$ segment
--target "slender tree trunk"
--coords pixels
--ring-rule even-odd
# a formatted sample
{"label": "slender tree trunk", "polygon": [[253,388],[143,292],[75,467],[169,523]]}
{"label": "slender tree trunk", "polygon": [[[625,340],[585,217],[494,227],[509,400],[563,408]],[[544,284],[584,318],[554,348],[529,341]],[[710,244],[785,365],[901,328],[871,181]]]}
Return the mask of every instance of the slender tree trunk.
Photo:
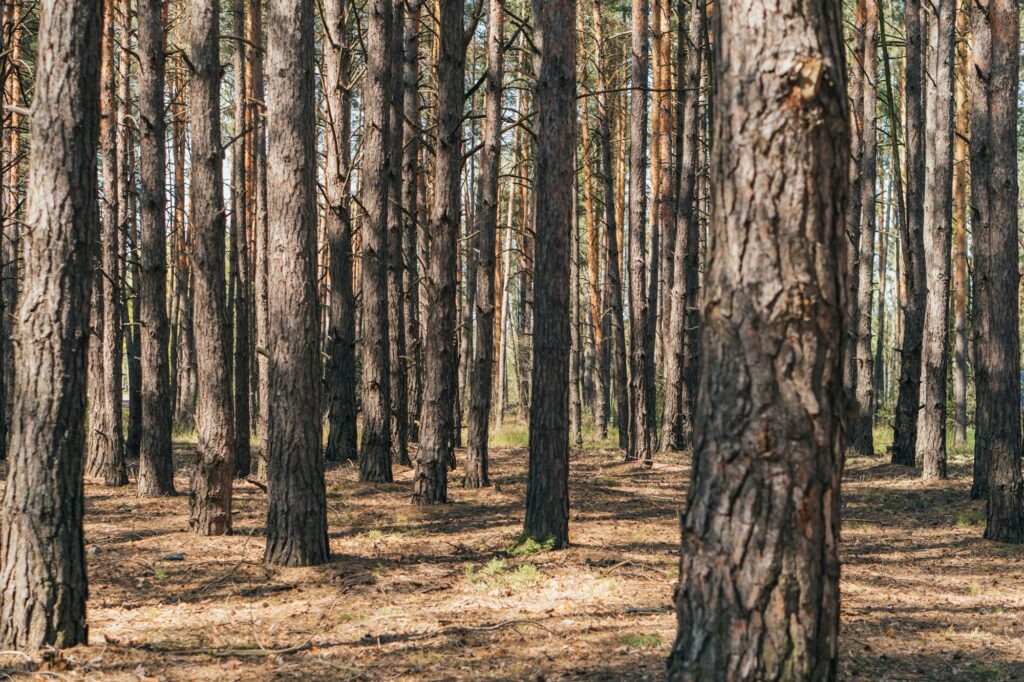
{"label": "slender tree trunk", "polygon": [[37,43],[38,55],[31,120],[33,136],[30,152],[25,240],[25,285],[17,313],[16,336],[18,362],[15,372],[9,460],[3,504],[4,523],[0,535],[0,643],[7,649],[63,648],[87,643],[86,606],[87,584],[82,523],[86,396],[86,358],[93,247],[99,236],[96,171],[99,112],[101,4],[71,0],[53,0],[41,5]]}
{"label": "slender tree trunk", "polygon": [[[883,223],[879,233],[879,241],[878,250],[879,264],[878,269],[879,273],[877,325],[873,373],[874,389],[873,402],[871,407],[872,425],[876,423],[878,412],[878,405],[886,399],[885,362],[884,353],[886,333],[886,316],[887,276],[890,220],[891,212],[888,204],[884,203],[883,194]],[[888,185],[891,191],[892,182]]]}
{"label": "slender tree trunk", "polygon": [[[669,659],[669,680],[786,679],[834,680],[837,674],[839,613],[839,489],[843,458],[844,366],[846,276],[843,239],[850,138],[846,94],[841,2],[830,0],[811,6],[786,1],[769,13],[751,12],[746,4],[727,0],[714,7],[714,132],[711,185],[713,196],[703,312],[702,368],[695,427],[695,464],[683,525],[680,579],[676,594],[680,629]],[[764,130],[776,131],[767,145]]]}
{"label": "slender tree trunk", "polygon": [[905,11],[906,33],[906,119],[907,141],[907,212],[901,237],[906,294],[902,340],[899,391],[896,408],[892,454],[892,463],[913,466],[915,461],[920,393],[921,361],[926,297],[924,250],[925,129],[925,109],[921,90],[925,75],[922,61],[924,52],[920,0],[907,0]]}
{"label": "slender tree trunk", "polygon": [[86,442],[86,476],[103,481],[105,485],[119,486],[128,484],[122,440],[121,353],[121,336],[119,232],[120,192],[118,141],[117,71],[115,61],[115,17],[114,4],[110,1],[104,5],[101,55],[100,130],[103,188],[103,200],[100,243],[96,249],[98,271],[94,274],[92,326],[97,332],[91,339],[89,380],[97,385],[90,387],[89,424]]}
{"label": "slender tree trunk", "polygon": [[[568,261],[569,265],[568,287],[569,305],[570,346],[568,379],[569,385],[569,422],[570,442],[579,447],[583,445],[582,430],[582,404],[581,365],[583,358],[583,338],[580,325],[579,264],[579,222],[577,202],[577,189],[574,183],[571,207],[571,212]],[[583,26],[578,26],[577,31],[581,30]]]}
{"label": "slender tree trunk", "polygon": [[234,133],[236,137],[232,154],[232,230],[235,247],[232,255],[236,292],[233,300],[235,333],[233,350],[234,358],[233,395],[236,439],[235,444],[234,475],[239,478],[247,478],[251,469],[251,450],[250,445],[251,423],[250,379],[251,373],[250,293],[252,284],[251,277],[249,249],[248,205],[250,198],[246,173],[246,158],[249,153],[250,136],[246,131],[249,114],[245,97],[248,79],[244,37],[245,25],[245,0],[232,0],[233,31],[235,35],[234,74],[235,79],[234,104]]}
{"label": "slender tree trunk", "polygon": [[409,440],[415,442],[419,440],[419,399],[422,394],[422,341],[420,331],[419,309],[420,305],[418,213],[419,157],[419,131],[410,122],[420,123],[420,99],[418,87],[419,69],[419,24],[423,0],[413,0],[407,6],[405,16],[404,47],[402,62],[402,80],[405,118],[402,128],[403,145],[402,168],[402,219],[405,224],[403,242],[405,267],[403,272],[405,334],[407,370],[407,396],[396,396],[396,400],[406,400],[409,427]]}
{"label": "slender tree trunk", "polygon": [[392,74],[390,44],[392,40],[392,0],[372,0],[368,6],[367,63],[363,94],[365,116],[362,175],[362,204],[366,212],[361,241],[362,307],[362,401],[360,456],[360,481],[390,482],[392,478],[391,455],[391,417],[388,307],[388,209],[391,151],[390,99]]}
{"label": "slender tree trunk", "polygon": [[328,314],[327,359],[325,382],[325,395],[328,402],[328,435],[325,456],[328,461],[355,460],[357,455],[356,369],[355,334],[356,305],[353,290],[352,243],[352,223],[350,214],[351,130],[352,96],[349,84],[351,52],[348,26],[350,7],[348,0],[328,0],[325,7],[325,96],[329,123],[326,140],[326,159],[325,190],[327,205],[325,231],[329,249],[330,301]]}
{"label": "slender tree trunk", "polygon": [[600,281],[600,263],[602,247],[593,194],[593,162],[591,158],[590,124],[588,108],[589,97],[581,100],[581,121],[580,125],[581,147],[585,155],[582,180],[583,184],[587,243],[588,300],[594,344],[595,361],[592,369],[594,392],[593,408],[595,432],[597,439],[602,440],[607,437],[608,427],[608,373],[603,359],[607,354],[607,340],[604,333],[604,316],[602,308],[602,287]]}
{"label": "slender tree trunk", "polygon": [[453,407],[455,396],[457,363],[455,339],[457,242],[460,208],[462,114],[464,82],[463,4],[454,0],[439,0],[439,49],[436,70],[438,108],[433,197],[427,235],[428,260],[425,285],[426,297],[425,306],[430,315],[424,329],[424,390],[420,440],[413,483],[413,501],[418,504],[433,504],[447,502],[447,469],[454,456]]}
{"label": "slender tree trunk", "polygon": [[468,488],[489,486],[488,460],[489,430],[494,362],[495,272],[499,193],[498,188],[501,149],[503,54],[504,31],[501,0],[488,0],[486,49],[487,63],[485,76],[483,145],[480,160],[475,232],[477,270],[476,287],[473,297],[476,343],[473,357],[464,486]]}
{"label": "slender tree trunk", "polygon": [[269,235],[267,192],[266,111],[264,102],[263,29],[263,0],[248,0],[247,31],[250,58],[249,101],[252,108],[252,164],[249,175],[254,191],[250,192],[253,215],[250,223],[253,227],[255,252],[254,267],[254,306],[256,330],[257,387],[258,403],[256,431],[261,445],[256,462],[256,478],[265,481],[267,472],[267,437],[269,394],[269,330],[268,311],[269,285],[268,279]]}
{"label": "slender tree trunk", "polygon": [[954,337],[952,377],[953,399],[953,445],[962,446],[966,443],[967,420],[968,352],[968,275],[967,228],[966,223],[970,125],[969,117],[970,99],[970,39],[969,35],[970,5],[965,2],[957,11],[957,33],[961,36],[956,48],[955,93],[955,123],[953,175],[953,272],[952,277],[954,321]]}
{"label": "slender tree trunk", "polygon": [[188,20],[192,74],[189,90],[191,117],[192,200],[194,301],[198,402],[197,415],[197,462],[191,477],[189,526],[191,531],[203,535],[229,534],[231,530],[231,505],[234,464],[235,431],[229,363],[228,320],[225,291],[225,216],[222,189],[223,185],[219,95],[221,75],[219,41],[220,0],[192,0]]}
{"label": "slender tree trunk", "polygon": [[576,0],[533,0],[535,23],[534,41],[540,52],[536,99],[537,107],[535,187],[546,188],[537,197],[534,350],[529,431],[529,467],[526,498],[525,536],[550,540],[557,549],[568,546],[569,503],[568,488],[569,442],[568,423],[569,391],[567,370],[570,348],[569,309],[570,237],[575,199],[574,183],[576,54]]}
{"label": "slender tree trunk", "polygon": [[141,178],[141,226],[139,300],[140,343],[142,367],[142,421],[138,481],[140,496],[174,495],[171,441],[172,395],[170,389],[168,358],[169,329],[166,304],[165,172],[166,168],[164,107],[165,39],[161,0],[138,0],[138,52],[140,56],[139,107]]}
{"label": "slender tree trunk", "polygon": [[865,140],[864,95],[867,72],[864,63],[865,28],[868,0],[854,0],[854,18],[849,37],[851,62],[849,66],[848,95],[850,106],[851,149],[850,162],[850,190],[847,203],[845,225],[847,240],[845,248],[848,294],[846,298],[847,321],[844,327],[848,336],[843,351],[844,382],[851,414],[851,427],[856,429],[861,422],[860,407],[856,402],[858,391],[858,380],[856,356],[857,348],[857,332],[860,318],[858,265],[862,230],[862,207]]}
{"label": "slender tree trunk", "polygon": [[949,341],[948,326],[951,228],[952,222],[952,198],[954,107],[954,59],[956,0],[941,0],[927,10],[933,44],[935,69],[934,80],[929,79],[928,126],[929,149],[933,157],[930,161],[925,193],[926,224],[924,234],[927,294],[922,352],[922,408],[919,418],[917,453],[923,464],[923,478],[928,479],[945,479],[947,475],[946,453],[947,379]]}
{"label": "slender tree trunk", "polygon": [[648,32],[648,0],[632,0],[632,18],[630,126],[630,147],[629,230],[630,240],[629,265],[630,331],[630,407],[632,418],[626,459],[651,463],[654,410],[654,389],[647,368],[653,346],[648,337],[649,319],[655,312],[650,309],[648,285],[647,184],[647,88],[649,55]]}
{"label": "slender tree trunk", "polygon": [[981,0],[972,8],[973,48],[972,54],[971,165],[971,198],[974,259],[974,324],[976,403],[975,459],[986,463],[988,504],[985,537],[999,542],[1024,543],[1024,486],[1021,475],[1021,431],[1018,285],[1019,279],[1018,251],[1017,106],[1019,55],[1019,29],[1016,3],[1010,0]]}
{"label": "slender tree trunk", "polygon": [[313,0],[270,0],[268,47],[267,213],[270,230],[268,248],[268,281],[274,282],[268,293],[268,336],[269,370],[267,463],[268,471],[268,496],[266,562],[285,566],[319,565],[329,560],[324,469],[321,448],[319,332],[316,286],[316,253],[314,59]]}
{"label": "slender tree trunk", "polygon": [[[699,102],[702,73],[702,57],[705,34],[705,4],[700,0],[691,0],[689,32],[680,37],[687,43],[685,53],[685,83],[684,98],[680,105],[683,112],[683,154],[681,159],[674,228],[676,232],[673,257],[674,274],[671,293],[668,331],[665,343],[665,403],[663,412],[661,450],[679,450],[689,445],[697,374],[697,316],[696,312],[700,240],[699,211],[697,189],[697,170],[699,158],[701,119]],[[680,17],[686,16],[681,7]]]}

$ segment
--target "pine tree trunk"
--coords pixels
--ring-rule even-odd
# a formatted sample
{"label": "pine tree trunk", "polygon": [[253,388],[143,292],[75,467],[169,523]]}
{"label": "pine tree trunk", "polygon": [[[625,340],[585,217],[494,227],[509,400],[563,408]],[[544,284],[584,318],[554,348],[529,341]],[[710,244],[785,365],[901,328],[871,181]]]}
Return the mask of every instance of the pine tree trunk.
{"label": "pine tree trunk", "polygon": [[9,460],[3,504],[4,523],[0,532],[0,641],[5,649],[63,648],[87,643],[86,607],[87,583],[82,522],[86,395],[86,358],[93,247],[99,236],[96,157],[99,117],[101,4],[74,0],[53,0],[41,5],[37,43],[38,55],[31,119],[33,137],[29,153],[28,206],[26,211],[24,292],[17,311],[16,336],[18,363],[15,367]]}
{"label": "pine tree trunk", "polygon": [[573,179],[575,174],[576,0],[533,0],[535,22],[534,43],[539,49],[539,70],[535,93],[538,116],[536,126],[535,186],[546,189],[536,195],[536,228],[534,351],[529,430],[529,465],[526,500],[525,535],[540,540],[550,539],[556,549],[568,546],[569,502],[568,490],[569,448],[569,391],[567,370],[570,349],[569,306],[570,245],[575,191]]}
{"label": "pine tree trunk", "polygon": [[967,206],[967,189],[969,165],[969,148],[970,126],[969,118],[970,98],[970,40],[969,35],[970,5],[966,3],[957,9],[957,33],[961,36],[956,48],[955,95],[955,118],[953,196],[953,268],[952,281],[953,295],[954,335],[952,378],[953,398],[953,445],[963,446],[967,441],[968,323],[967,301],[968,297]]}
{"label": "pine tree trunk", "polygon": [[1024,543],[1024,486],[1021,475],[1020,377],[1018,289],[1019,275],[1018,255],[1017,100],[1019,57],[1019,29],[1016,3],[1009,0],[981,0],[971,9],[973,26],[971,137],[971,198],[974,259],[973,273],[976,412],[975,459],[986,463],[988,500],[985,538],[1003,542]]}
{"label": "pine tree trunk", "polygon": [[922,7],[920,0],[907,0],[905,11],[906,33],[906,119],[907,159],[906,218],[901,236],[906,300],[902,334],[899,391],[895,416],[892,463],[914,467],[915,460],[920,394],[921,363],[926,294],[924,251],[925,127],[925,114],[922,91],[925,74],[922,62],[924,52],[921,15]]}
{"label": "pine tree trunk", "polygon": [[[422,381],[422,341],[420,332],[419,259],[418,187],[420,183],[419,170],[419,132],[410,122],[404,122],[402,129],[403,145],[402,168],[402,200],[404,228],[403,242],[405,266],[403,283],[404,295],[403,299],[407,361],[407,395],[395,398],[406,401],[409,426],[409,441],[419,441],[420,401]],[[419,69],[419,24],[423,0],[414,0],[408,4],[405,16],[404,49],[402,63],[402,77],[405,118],[420,124],[420,99],[418,87]]]}
{"label": "pine tree trunk", "polygon": [[119,240],[120,189],[118,143],[117,71],[115,61],[115,19],[114,4],[110,1],[104,6],[101,54],[100,131],[103,189],[100,242],[95,250],[97,266],[93,281],[94,308],[92,315],[92,326],[98,333],[91,336],[89,381],[97,384],[89,389],[90,396],[88,430],[86,441],[86,476],[102,481],[106,485],[119,486],[128,484],[122,440],[121,353],[121,334]]}
{"label": "pine tree trunk", "polygon": [[849,67],[848,94],[850,105],[851,152],[850,159],[850,191],[848,197],[845,223],[846,235],[845,252],[848,293],[846,297],[846,319],[844,329],[848,336],[843,351],[844,382],[851,414],[853,428],[860,423],[860,408],[856,401],[858,390],[858,379],[856,358],[857,344],[857,331],[860,317],[858,264],[860,252],[862,209],[863,166],[865,141],[864,96],[864,82],[868,74],[863,64],[867,5],[872,0],[854,0],[854,19],[847,39],[850,46],[851,63]]}
{"label": "pine tree trunk", "polygon": [[438,110],[433,196],[425,244],[428,255],[425,289],[425,308],[430,314],[424,325],[424,358],[422,423],[413,484],[413,499],[416,504],[434,504],[447,502],[447,468],[454,455],[453,408],[455,400],[457,362],[455,337],[457,292],[455,278],[460,203],[462,114],[464,82],[463,4],[454,0],[439,0],[439,48],[436,70]]}
{"label": "pine tree trunk", "polygon": [[367,63],[363,92],[365,123],[363,140],[362,203],[366,213],[361,237],[362,355],[362,377],[360,463],[360,481],[392,482],[391,443],[391,414],[388,307],[388,206],[391,156],[390,94],[392,77],[390,45],[392,41],[392,0],[372,0],[368,6]]}
{"label": "pine tree trunk", "polygon": [[347,14],[349,10],[348,0],[329,0],[325,6],[325,97],[329,123],[326,135],[326,152],[325,195],[327,203],[325,231],[329,249],[330,297],[326,348],[327,360],[325,383],[329,428],[325,456],[328,461],[355,460],[357,456],[356,345],[355,331],[356,305],[353,291],[352,242],[352,226],[350,212],[351,130],[352,96],[349,85],[351,52]]}
{"label": "pine tree trunk", "polygon": [[265,559],[268,563],[286,566],[319,565],[329,560],[324,469],[321,451],[319,328],[316,286],[316,249],[314,59],[313,0],[271,0],[267,57],[268,93],[267,212],[270,226],[268,249],[268,281],[275,282],[268,292],[268,358],[269,370],[267,462],[268,484],[267,538]]}
{"label": "pine tree trunk", "polygon": [[946,447],[949,292],[952,196],[954,109],[954,57],[956,0],[938,0],[934,9],[927,9],[934,54],[935,74],[928,81],[928,131],[930,160],[925,195],[926,226],[924,234],[927,293],[922,351],[922,409],[919,416],[917,454],[923,465],[923,478],[928,479],[943,479],[947,477]]}
{"label": "pine tree trunk", "polygon": [[697,319],[696,310],[700,241],[698,196],[696,190],[701,121],[699,102],[702,71],[702,55],[705,36],[705,4],[700,0],[691,2],[689,33],[680,38],[686,42],[685,59],[685,88],[680,106],[683,112],[683,144],[674,228],[676,232],[672,265],[674,269],[668,316],[669,322],[665,347],[665,402],[663,412],[661,450],[679,450],[689,445],[692,426],[692,413],[697,365],[696,349]]}
{"label": "pine tree trunk", "polygon": [[488,464],[489,430],[494,363],[495,273],[499,194],[498,189],[500,166],[502,111],[503,48],[504,38],[502,5],[500,0],[488,0],[486,51],[487,64],[485,73],[483,141],[480,160],[475,232],[477,270],[476,287],[473,296],[476,344],[473,356],[464,485],[468,488],[476,488],[490,485]]}
{"label": "pine tree trunk", "polygon": [[191,477],[189,526],[191,531],[203,535],[218,535],[231,533],[231,503],[234,468],[235,424],[233,411],[225,286],[225,216],[222,189],[223,185],[219,95],[221,74],[219,40],[220,0],[192,0],[188,20],[192,74],[189,92],[191,119],[192,198],[194,305],[197,377],[197,462]]}
{"label": "pine tree trunk", "polygon": [[142,380],[142,424],[140,444],[138,482],[140,496],[174,495],[171,437],[172,402],[167,354],[169,333],[166,303],[165,172],[166,168],[164,102],[165,62],[165,39],[161,0],[138,0],[139,105],[141,197],[141,227],[139,287],[139,322]]}
{"label": "pine tree trunk", "polygon": [[[845,298],[844,224],[850,139],[840,1],[827,0],[812,7],[786,0],[769,13],[751,12],[746,4],[729,0],[715,5],[714,110],[711,189],[713,196],[703,308],[702,366],[695,425],[694,471],[682,527],[682,559],[676,598],[680,628],[669,658],[669,680],[835,679],[837,673],[839,612],[839,488],[843,457]],[[765,130],[775,131],[766,145]]]}

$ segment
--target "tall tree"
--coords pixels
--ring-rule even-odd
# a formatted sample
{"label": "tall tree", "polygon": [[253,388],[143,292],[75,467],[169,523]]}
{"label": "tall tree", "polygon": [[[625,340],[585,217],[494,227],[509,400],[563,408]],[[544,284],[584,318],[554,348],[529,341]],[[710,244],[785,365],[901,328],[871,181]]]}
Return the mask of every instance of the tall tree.
{"label": "tall tree", "polygon": [[365,211],[361,241],[362,307],[362,379],[360,461],[360,481],[388,482],[392,480],[391,457],[390,392],[387,251],[390,167],[391,163],[390,85],[393,74],[391,68],[392,0],[372,0],[368,6],[368,26],[366,36],[367,62],[363,86],[364,117],[362,181],[362,204]]}
{"label": "tall tree", "polygon": [[[103,192],[100,242],[95,252],[97,271],[93,279],[92,347],[89,352],[89,381],[96,385],[90,386],[89,425],[87,436],[86,476],[101,480],[107,485],[124,485],[128,483],[122,438],[122,422],[121,297],[119,237],[120,185],[120,163],[118,141],[117,69],[115,60],[116,28],[114,2],[104,4],[101,56],[100,128]],[[127,60],[127,53],[122,53],[121,58]]]}
{"label": "tall tree", "polygon": [[198,402],[197,417],[197,464],[191,473],[189,529],[204,536],[231,533],[231,503],[234,468],[235,428],[227,331],[228,327],[225,288],[225,218],[223,197],[222,158],[219,95],[221,75],[219,42],[220,0],[191,0],[188,22],[192,75],[190,88],[192,181],[193,269]]}
{"label": "tall tree", "polygon": [[325,95],[329,124],[325,143],[326,149],[325,196],[327,203],[325,232],[329,250],[330,294],[326,348],[327,358],[325,384],[329,428],[325,456],[330,461],[355,460],[357,455],[356,398],[357,378],[355,348],[356,305],[353,290],[352,241],[352,224],[350,211],[351,131],[352,97],[349,84],[351,56],[348,22],[349,4],[347,0],[328,0],[325,6]]}
{"label": "tall tree", "polygon": [[646,464],[651,461],[654,412],[654,397],[653,372],[649,372],[648,364],[653,362],[653,333],[651,301],[648,290],[654,279],[648,271],[647,183],[648,123],[647,100],[649,61],[648,0],[632,0],[632,16],[630,124],[629,252],[630,344],[630,408],[632,416],[627,460],[643,460]]}
{"label": "tall tree", "polygon": [[270,0],[267,60],[268,128],[267,174],[268,250],[268,281],[275,282],[268,292],[268,352],[269,376],[267,442],[268,499],[266,561],[273,564],[295,566],[320,564],[329,560],[324,469],[321,448],[319,330],[316,287],[316,252],[314,63],[313,0]]}
{"label": "tall tree", "polygon": [[952,380],[953,396],[953,438],[955,446],[966,444],[967,424],[967,389],[968,317],[967,304],[969,283],[968,278],[967,228],[966,223],[970,125],[969,120],[970,98],[970,39],[969,35],[970,5],[965,1],[958,9],[956,22],[959,39],[956,46],[955,87],[955,117],[953,197],[953,272],[952,279],[953,297],[954,334]]}
{"label": "tall tree", "polygon": [[[842,418],[846,402],[843,380],[845,258],[843,240],[850,138],[846,97],[841,1],[827,0],[812,6],[790,0],[769,6],[728,0],[715,4],[713,79],[712,205],[702,322],[702,367],[695,426],[694,470],[682,526],[682,554],[677,592],[678,635],[669,657],[670,680],[738,679],[834,679],[837,673],[839,610],[839,488],[844,445]],[[775,131],[766,145],[764,131]]]}
{"label": "tall tree", "polygon": [[413,485],[413,499],[416,504],[444,503],[447,499],[447,469],[454,456],[453,408],[455,399],[457,362],[456,323],[456,281],[457,243],[460,209],[462,110],[464,99],[464,46],[463,3],[459,0],[438,0],[438,56],[436,66],[437,96],[437,142],[435,155],[433,194],[425,247],[428,257],[425,287],[425,308],[432,316],[424,330],[424,357],[422,422]]}
{"label": "tall tree", "polygon": [[534,347],[529,433],[529,465],[526,499],[525,535],[537,539],[550,539],[557,548],[568,546],[569,502],[568,365],[570,346],[569,311],[570,229],[574,229],[573,220],[575,160],[576,0],[533,0],[535,24],[534,41],[541,55],[536,90],[537,116],[535,186],[545,190],[537,194]]}
{"label": "tall tree", "polygon": [[899,387],[895,416],[892,463],[914,466],[915,460],[920,393],[921,359],[926,299],[924,229],[925,152],[925,112],[922,89],[925,78],[923,64],[922,5],[920,0],[907,0],[904,13],[906,29],[905,83],[906,119],[906,212],[901,237],[906,304],[904,308]]}
{"label": "tall tree", "polygon": [[166,305],[165,172],[166,168],[164,87],[165,81],[165,39],[162,0],[138,0],[139,103],[141,199],[141,223],[139,303],[142,373],[142,428],[139,458],[138,488],[141,496],[174,495],[171,431],[172,408],[168,360],[169,328]]}
{"label": "tall tree", "polygon": [[18,360],[15,370],[9,461],[3,504],[4,523],[0,532],[0,642],[6,648],[68,647],[87,642],[86,605],[87,587],[82,520],[84,511],[82,478],[85,441],[86,358],[92,250],[99,233],[97,195],[97,150],[99,111],[101,4],[77,0],[52,0],[40,5],[37,63],[31,121],[33,137],[30,149],[24,287],[17,313],[16,336]]}
{"label": "tall tree", "polygon": [[972,55],[971,160],[971,199],[973,238],[974,334],[976,410],[975,458],[987,464],[987,523],[984,536],[995,541],[1024,543],[1024,485],[1021,474],[1020,352],[1018,294],[1019,272],[1018,258],[1017,97],[1020,42],[1017,7],[1015,0],[980,0],[972,9],[973,47]]}
{"label": "tall tree", "polygon": [[477,204],[474,224],[477,268],[476,289],[473,293],[476,344],[473,358],[464,485],[470,489],[490,485],[488,468],[489,427],[494,363],[495,273],[498,212],[498,186],[500,165],[502,110],[503,46],[504,41],[502,0],[488,0],[484,108],[484,125],[479,174]]}
{"label": "tall tree", "polygon": [[924,245],[927,294],[926,298],[922,352],[922,408],[920,412],[916,447],[918,458],[923,462],[923,477],[927,479],[943,479],[947,477],[946,447],[947,383],[949,340],[948,332],[950,253],[952,222],[953,137],[954,127],[954,63],[956,0],[939,0],[927,10],[933,54],[934,74],[927,81],[928,100],[927,141],[930,156],[924,197],[925,211]]}

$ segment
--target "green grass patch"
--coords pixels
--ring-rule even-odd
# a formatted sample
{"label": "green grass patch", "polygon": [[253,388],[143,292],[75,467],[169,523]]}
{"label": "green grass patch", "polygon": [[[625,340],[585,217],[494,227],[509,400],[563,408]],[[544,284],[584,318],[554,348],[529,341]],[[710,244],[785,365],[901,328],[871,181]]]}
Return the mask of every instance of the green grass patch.
{"label": "green grass patch", "polygon": [[956,526],[963,528],[977,526],[983,524],[986,520],[986,516],[984,512],[980,510],[969,510],[956,513]]}
{"label": "green grass patch", "polygon": [[549,537],[539,540],[522,534],[517,540],[506,552],[508,556],[513,558],[526,557],[553,549],[554,545],[554,537]]}
{"label": "green grass patch", "polygon": [[465,569],[465,577],[468,582],[483,589],[502,588],[518,591],[530,585],[538,579],[540,573],[536,566],[528,563],[512,568],[504,559],[494,558],[478,570],[474,565],[467,565]]}
{"label": "green grass patch", "polygon": [[655,634],[643,634],[636,633],[625,635],[619,638],[620,643],[628,647],[636,649],[648,649],[657,648],[662,645],[662,641],[659,635]]}

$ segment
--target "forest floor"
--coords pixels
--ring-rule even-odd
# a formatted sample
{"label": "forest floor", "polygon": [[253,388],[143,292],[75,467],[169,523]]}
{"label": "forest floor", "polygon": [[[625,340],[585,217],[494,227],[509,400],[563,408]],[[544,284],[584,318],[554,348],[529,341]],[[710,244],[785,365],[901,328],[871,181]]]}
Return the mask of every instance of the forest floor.
{"label": "forest floor", "polygon": [[[516,434],[499,436],[492,460],[493,488],[471,492],[452,481],[449,505],[425,509],[409,504],[411,471],[397,466],[394,485],[358,484],[353,466],[330,467],[327,478],[332,563],[317,568],[283,569],[262,564],[265,494],[250,482],[237,485],[234,536],[205,538],[186,533],[188,495],[165,499],[138,499],[132,489],[86,485],[86,531],[90,586],[90,646],[28,660],[22,655],[0,652],[0,678],[35,668],[40,679],[155,680],[451,680],[660,679],[676,625],[671,603],[677,568],[678,520],[689,469],[686,454],[659,454],[651,470],[621,463],[620,451],[597,447],[572,452],[571,548],[565,551],[511,552],[521,528],[527,455]],[[841,678],[861,680],[1024,680],[1024,549],[982,541],[983,505],[968,499],[970,472],[966,457],[955,455],[949,482],[922,484],[913,470],[889,465],[882,457],[849,459],[844,483]],[[179,441],[177,487],[184,492],[194,445]]]}

